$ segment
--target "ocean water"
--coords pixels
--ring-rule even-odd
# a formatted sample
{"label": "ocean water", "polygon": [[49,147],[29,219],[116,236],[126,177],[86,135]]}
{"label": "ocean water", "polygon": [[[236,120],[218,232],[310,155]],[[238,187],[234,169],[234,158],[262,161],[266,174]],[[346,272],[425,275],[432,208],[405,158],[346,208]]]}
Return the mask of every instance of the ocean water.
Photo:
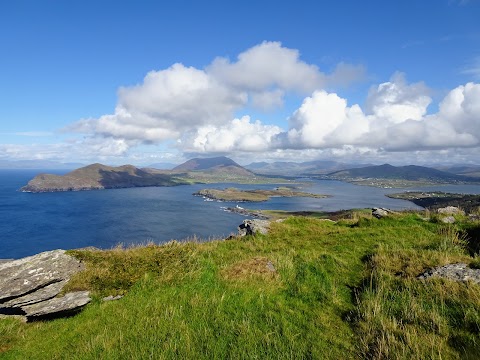
{"label": "ocean water", "polygon": [[[233,184],[218,184],[166,187],[119,189],[92,191],[48,193],[23,193],[17,190],[40,172],[53,172],[33,170],[0,170],[0,258],[18,258],[53,249],[68,249],[92,246],[103,248],[111,248],[119,244],[127,245],[151,242],[161,243],[174,239],[181,240],[195,236],[204,240],[229,236],[245,217],[223,211],[222,207],[235,205],[235,203],[205,201],[200,197],[196,197],[191,194],[203,188],[225,188]],[[393,209],[417,209],[416,205],[406,201],[387,198],[384,194],[402,191],[398,189],[383,189],[361,186],[335,181],[312,181],[301,190],[315,193],[328,194],[333,197],[324,199],[300,198],[275,198],[263,203],[249,203],[242,206],[254,209],[307,210],[331,211],[343,209],[381,206]],[[411,190],[437,190],[470,193],[480,193],[480,186],[442,186]],[[246,189],[275,187],[275,185],[236,185],[232,186]]]}

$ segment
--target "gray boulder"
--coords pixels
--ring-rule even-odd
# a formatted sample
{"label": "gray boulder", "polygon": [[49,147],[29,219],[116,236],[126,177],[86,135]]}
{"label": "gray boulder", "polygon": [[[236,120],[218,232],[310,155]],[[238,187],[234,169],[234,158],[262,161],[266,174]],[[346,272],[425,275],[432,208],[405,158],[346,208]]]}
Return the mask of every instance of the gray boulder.
{"label": "gray boulder", "polygon": [[439,219],[443,223],[448,224],[452,224],[456,222],[455,218],[452,216],[447,216]]}
{"label": "gray boulder", "polygon": [[0,307],[7,308],[20,308],[20,307],[33,304],[50,299],[58,295],[68,281],[64,280],[50,284],[31,293],[14,298],[1,304],[0,303]]}
{"label": "gray boulder", "polygon": [[54,250],[45,252],[32,256],[0,264],[0,308],[2,303],[10,300],[33,292],[54,283],[69,279],[72,274],[84,269],[83,264],[76,259],[66,254],[64,250]]}
{"label": "gray boulder", "polygon": [[372,215],[377,218],[379,219],[385,217],[389,216],[387,215],[394,213],[390,210],[385,208],[372,208]]}
{"label": "gray boulder", "polygon": [[270,223],[271,222],[267,220],[253,219],[248,219],[241,222],[243,223],[238,226],[238,232],[239,236],[253,235],[260,234],[267,234]]}
{"label": "gray boulder", "polygon": [[31,305],[23,306],[22,309],[24,311],[28,321],[45,318],[65,316],[75,313],[91,301],[88,291],[79,291],[65,294],[65,296],[51,299]]}
{"label": "gray boulder", "polygon": [[431,277],[440,277],[445,278],[456,281],[462,281],[464,282],[471,281],[475,283],[480,284],[480,269],[475,269],[469,268],[467,264],[463,263],[454,263],[427,270],[422,274],[417,277],[423,280],[427,279]]}
{"label": "gray boulder", "polygon": [[61,298],[56,298],[73,274],[84,269],[84,265],[76,259],[66,254],[64,250],[54,250],[21,259],[0,263],[0,314],[11,316],[20,315],[26,316],[27,320],[40,319],[67,315],[79,310],[90,301],[88,292],[76,292],[67,294]]}
{"label": "gray boulder", "polygon": [[437,211],[439,214],[450,215],[465,215],[465,212],[457,207],[452,206],[448,206],[446,207],[437,209]]}

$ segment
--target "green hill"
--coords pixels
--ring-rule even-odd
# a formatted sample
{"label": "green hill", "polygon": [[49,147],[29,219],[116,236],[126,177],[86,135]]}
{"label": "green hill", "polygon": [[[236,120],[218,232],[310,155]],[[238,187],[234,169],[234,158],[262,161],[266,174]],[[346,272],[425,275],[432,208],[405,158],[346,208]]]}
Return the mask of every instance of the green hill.
{"label": "green hill", "polygon": [[349,181],[359,181],[367,179],[382,180],[398,180],[413,181],[431,183],[465,183],[480,182],[480,178],[474,178],[455,174],[427,167],[412,165],[396,167],[388,164],[343,170],[334,172],[328,174],[327,177],[333,179]]}
{"label": "green hill", "polygon": [[[88,289],[94,292],[94,301],[79,314],[70,318],[26,324],[14,319],[0,319],[0,358],[8,359],[284,359],[476,359],[480,351],[480,285],[436,278],[421,281],[416,277],[429,268],[450,263],[464,262],[478,268],[480,261],[468,253],[469,242],[478,242],[479,224],[459,218],[456,225],[446,225],[422,219],[426,214],[405,213],[378,220],[363,212],[353,212],[349,218],[333,222],[320,219],[296,217],[272,223],[269,235],[223,241],[199,242],[171,242],[162,246],[151,245],[127,249],[70,251],[86,263],[87,270],[72,280],[69,289]],[[119,301],[102,302],[102,296],[125,294]]]}
{"label": "green hill", "polygon": [[165,174],[154,174],[137,168],[131,165],[125,165],[117,167],[112,167],[96,163],[72,171],[64,175],[42,174],[37,175],[34,179],[30,180],[27,185],[21,188],[22,191],[29,192],[73,191],[103,189],[154,186],[171,186],[185,183],[185,182],[171,175]]}

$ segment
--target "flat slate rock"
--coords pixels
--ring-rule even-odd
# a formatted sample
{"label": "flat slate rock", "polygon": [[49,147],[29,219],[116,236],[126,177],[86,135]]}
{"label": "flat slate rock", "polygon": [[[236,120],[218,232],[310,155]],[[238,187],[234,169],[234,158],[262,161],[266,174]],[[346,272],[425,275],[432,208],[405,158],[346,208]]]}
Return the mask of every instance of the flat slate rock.
{"label": "flat slate rock", "polygon": [[68,315],[79,310],[91,301],[88,291],[79,291],[65,294],[65,296],[48,300],[31,305],[23,306],[22,309],[24,311],[28,321],[48,317],[56,317]]}
{"label": "flat slate rock", "polygon": [[50,299],[58,295],[67,282],[67,279],[62,281],[56,282],[39,289],[35,291],[0,304],[0,307],[7,308],[16,308],[37,303],[43,301]]}
{"label": "flat slate rock", "polygon": [[51,284],[67,280],[75,273],[84,269],[83,264],[79,261],[71,256],[65,254],[65,250],[52,250],[28,257],[3,263],[0,263],[0,307],[6,302],[18,297],[28,294],[45,287]]}

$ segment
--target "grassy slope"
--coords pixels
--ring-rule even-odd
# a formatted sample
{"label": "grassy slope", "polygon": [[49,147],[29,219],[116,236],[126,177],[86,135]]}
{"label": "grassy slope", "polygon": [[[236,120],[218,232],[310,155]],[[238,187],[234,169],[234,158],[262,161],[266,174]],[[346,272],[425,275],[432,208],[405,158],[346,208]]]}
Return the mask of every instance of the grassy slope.
{"label": "grassy slope", "polygon": [[[71,288],[91,288],[96,294],[96,300],[77,316],[43,323],[23,324],[14,320],[0,320],[0,357],[8,359],[65,358],[71,359],[216,358],[406,358],[467,358],[480,352],[480,286],[459,284],[441,280],[419,282],[415,278],[424,268],[460,260],[473,261],[462,248],[462,240],[454,228],[421,220],[417,214],[407,214],[394,219],[360,218],[333,223],[317,219],[296,217],[274,224],[268,236],[238,240],[203,243],[170,243],[166,245],[110,251],[76,251],[75,255],[87,261],[88,270],[72,282]],[[103,303],[98,300],[101,296],[126,292],[123,300]],[[278,272],[266,271],[268,261],[272,262]]]}

